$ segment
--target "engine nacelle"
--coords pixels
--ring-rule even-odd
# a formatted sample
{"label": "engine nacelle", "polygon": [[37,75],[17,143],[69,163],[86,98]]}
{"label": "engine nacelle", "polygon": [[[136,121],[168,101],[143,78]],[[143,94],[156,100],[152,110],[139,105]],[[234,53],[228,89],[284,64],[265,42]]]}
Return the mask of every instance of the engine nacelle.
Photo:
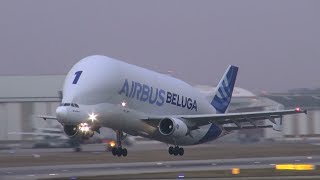
{"label": "engine nacelle", "polygon": [[76,125],[64,125],[64,130],[65,134],[69,137],[75,137],[78,133],[79,135],[79,127]]}
{"label": "engine nacelle", "polygon": [[64,125],[64,131],[67,136],[71,138],[89,138],[93,136],[94,134],[94,132],[89,128],[91,127],[86,126],[85,127],[83,123],[79,124],[81,125]]}
{"label": "engine nacelle", "polygon": [[186,135],[188,132],[188,128],[186,124],[180,119],[176,118],[164,118],[166,119],[162,119],[159,124],[159,129],[160,133],[166,136],[181,137],[186,136]]}

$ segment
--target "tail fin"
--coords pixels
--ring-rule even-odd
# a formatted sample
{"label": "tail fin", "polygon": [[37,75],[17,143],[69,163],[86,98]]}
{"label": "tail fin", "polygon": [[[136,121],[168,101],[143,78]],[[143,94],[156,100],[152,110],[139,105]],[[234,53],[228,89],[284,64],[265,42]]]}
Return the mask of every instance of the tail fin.
{"label": "tail fin", "polygon": [[234,87],[237,75],[238,69],[238,67],[230,65],[226,71],[224,75],[216,88],[213,99],[212,98],[211,104],[217,111],[219,113],[225,113],[230,103]]}

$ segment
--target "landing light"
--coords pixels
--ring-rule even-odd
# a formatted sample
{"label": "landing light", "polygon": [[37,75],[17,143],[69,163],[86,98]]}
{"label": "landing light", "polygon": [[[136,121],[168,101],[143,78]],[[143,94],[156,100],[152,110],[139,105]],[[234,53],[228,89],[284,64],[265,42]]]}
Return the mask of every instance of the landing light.
{"label": "landing light", "polygon": [[112,141],[109,143],[111,147],[115,147],[116,144],[115,141]]}
{"label": "landing light", "polygon": [[93,113],[89,114],[89,120],[91,120],[93,122],[97,120],[97,115],[92,112]]}
{"label": "landing light", "polygon": [[80,131],[84,132],[88,132],[90,129],[90,128],[87,123],[80,123],[79,128]]}
{"label": "landing light", "polygon": [[121,102],[121,106],[124,107],[128,104],[125,102]]}

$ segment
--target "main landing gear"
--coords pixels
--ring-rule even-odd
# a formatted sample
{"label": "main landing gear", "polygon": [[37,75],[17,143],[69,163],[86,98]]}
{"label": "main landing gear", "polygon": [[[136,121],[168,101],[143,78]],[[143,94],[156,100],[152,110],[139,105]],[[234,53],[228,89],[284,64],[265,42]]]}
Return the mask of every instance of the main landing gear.
{"label": "main landing gear", "polygon": [[118,131],[116,132],[117,136],[117,147],[113,147],[112,149],[112,153],[114,156],[118,156],[118,157],[122,156],[126,157],[128,153],[126,148],[122,148],[122,142],[121,144],[123,137],[123,133],[122,131]]}
{"label": "main landing gear", "polygon": [[126,157],[127,155],[127,149],[125,148],[119,147],[116,147],[112,148],[112,153],[114,156],[118,156],[118,157],[122,156]]}
{"label": "main landing gear", "polygon": [[184,149],[182,147],[176,146],[175,147],[171,146],[170,146],[168,150],[169,154],[172,155],[177,156],[178,155],[183,156],[184,154]]}

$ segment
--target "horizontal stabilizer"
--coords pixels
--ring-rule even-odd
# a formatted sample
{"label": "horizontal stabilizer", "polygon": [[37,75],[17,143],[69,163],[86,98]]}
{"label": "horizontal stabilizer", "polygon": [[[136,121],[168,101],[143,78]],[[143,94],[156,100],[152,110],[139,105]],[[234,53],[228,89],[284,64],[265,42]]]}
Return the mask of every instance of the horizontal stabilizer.
{"label": "horizontal stabilizer", "polygon": [[41,118],[44,120],[48,120],[46,119],[53,120],[57,120],[56,116],[52,116],[42,115],[37,115],[34,117]]}

